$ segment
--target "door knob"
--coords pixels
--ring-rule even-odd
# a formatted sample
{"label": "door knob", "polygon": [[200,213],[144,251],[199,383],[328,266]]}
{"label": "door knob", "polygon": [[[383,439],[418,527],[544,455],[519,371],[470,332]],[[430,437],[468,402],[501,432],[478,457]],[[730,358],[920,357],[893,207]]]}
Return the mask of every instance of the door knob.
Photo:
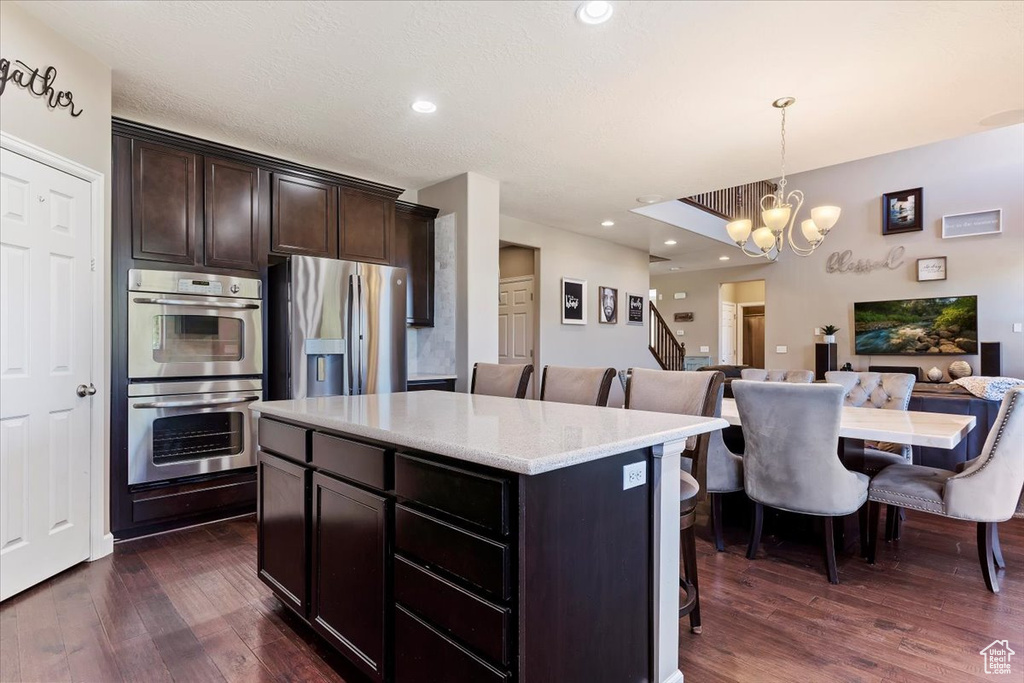
{"label": "door knob", "polygon": [[76,392],[79,397],[83,397],[95,395],[97,391],[94,385],[91,383],[87,385],[83,383],[77,387]]}

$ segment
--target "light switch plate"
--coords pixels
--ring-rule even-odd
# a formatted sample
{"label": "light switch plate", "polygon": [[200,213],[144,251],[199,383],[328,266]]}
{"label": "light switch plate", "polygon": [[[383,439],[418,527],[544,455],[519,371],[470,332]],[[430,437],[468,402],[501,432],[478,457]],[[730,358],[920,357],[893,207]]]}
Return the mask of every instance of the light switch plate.
{"label": "light switch plate", "polygon": [[701,354],[702,353],[707,353],[711,350],[709,346],[699,346]]}
{"label": "light switch plate", "polygon": [[683,336],[685,332],[684,330],[680,329],[676,331],[676,334],[679,336]]}
{"label": "light switch plate", "polygon": [[1021,333],[1024,329],[1024,325],[1021,324],[1023,323],[1014,323],[1013,326],[1013,332],[1017,333]]}
{"label": "light switch plate", "polygon": [[788,346],[782,345],[778,346],[776,346],[776,353],[783,354],[787,353],[788,351]]}
{"label": "light switch plate", "polygon": [[685,299],[687,295],[686,292],[678,292],[673,294],[674,298],[674,299],[678,300]]}
{"label": "light switch plate", "polygon": [[627,490],[633,488],[646,485],[646,461],[641,461],[623,466],[623,490]]}

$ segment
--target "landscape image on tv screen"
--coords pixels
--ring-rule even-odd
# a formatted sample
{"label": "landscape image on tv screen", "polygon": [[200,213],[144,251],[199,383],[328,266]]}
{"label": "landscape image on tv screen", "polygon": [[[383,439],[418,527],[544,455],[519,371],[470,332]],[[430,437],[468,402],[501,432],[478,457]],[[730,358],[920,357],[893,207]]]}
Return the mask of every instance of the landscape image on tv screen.
{"label": "landscape image on tv screen", "polygon": [[854,303],[855,352],[862,355],[943,355],[974,354],[978,353],[977,330],[977,296],[950,297]]}

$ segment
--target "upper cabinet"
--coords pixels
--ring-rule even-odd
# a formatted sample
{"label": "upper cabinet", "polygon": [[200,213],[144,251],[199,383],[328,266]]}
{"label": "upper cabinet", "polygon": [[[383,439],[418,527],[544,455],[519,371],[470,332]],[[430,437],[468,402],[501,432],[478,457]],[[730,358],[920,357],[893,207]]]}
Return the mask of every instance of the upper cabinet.
{"label": "upper cabinet", "polygon": [[339,258],[388,265],[392,264],[392,250],[395,216],[395,200],[345,188],[342,192],[342,219],[340,227],[340,243]]}
{"label": "upper cabinet", "polygon": [[132,207],[131,211],[133,258],[191,265],[195,263],[197,214],[200,191],[197,170],[199,157],[192,153],[157,144],[135,140],[132,146]]}
{"label": "upper cabinet", "polygon": [[274,173],[272,179],[271,251],[280,254],[293,254],[331,258],[338,258],[338,189],[335,185],[303,177]]}
{"label": "upper cabinet", "polygon": [[210,157],[205,157],[205,265],[220,268],[256,271],[259,266],[259,173],[257,167]]}
{"label": "upper cabinet", "polygon": [[416,326],[434,326],[434,220],[438,212],[433,208],[402,202],[396,204],[393,258],[393,265],[407,269],[407,323]]}

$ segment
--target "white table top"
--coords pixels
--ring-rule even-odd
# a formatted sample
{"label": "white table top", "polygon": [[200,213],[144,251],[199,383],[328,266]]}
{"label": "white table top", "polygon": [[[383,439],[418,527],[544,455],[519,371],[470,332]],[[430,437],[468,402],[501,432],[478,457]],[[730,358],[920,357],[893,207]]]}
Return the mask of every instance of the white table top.
{"label": "white table top", "polygon": [[420,372],[418,373],[409,373],[407,379],[409,382],[418,381],[427,381],[450,380],[457,379],[457,375],[453,373],[430,373]]}
{"label": "white table top", "polygon": [[260,402],[251,403],[251,411],[326,429],[424,451],[530,476],[620,453],[679,440],[728,426],[722,419],[455,393],[451,392],[427,391]]}
{"label": "white table top", "polygon": [[[928,412],[849,407],[842,407],[839,433],[841,437],[951,449],[955,447],[976,425],[976,418],[972,416]],[[734,399],[723,399],[722,418],[737,427],[741,423]]]}

